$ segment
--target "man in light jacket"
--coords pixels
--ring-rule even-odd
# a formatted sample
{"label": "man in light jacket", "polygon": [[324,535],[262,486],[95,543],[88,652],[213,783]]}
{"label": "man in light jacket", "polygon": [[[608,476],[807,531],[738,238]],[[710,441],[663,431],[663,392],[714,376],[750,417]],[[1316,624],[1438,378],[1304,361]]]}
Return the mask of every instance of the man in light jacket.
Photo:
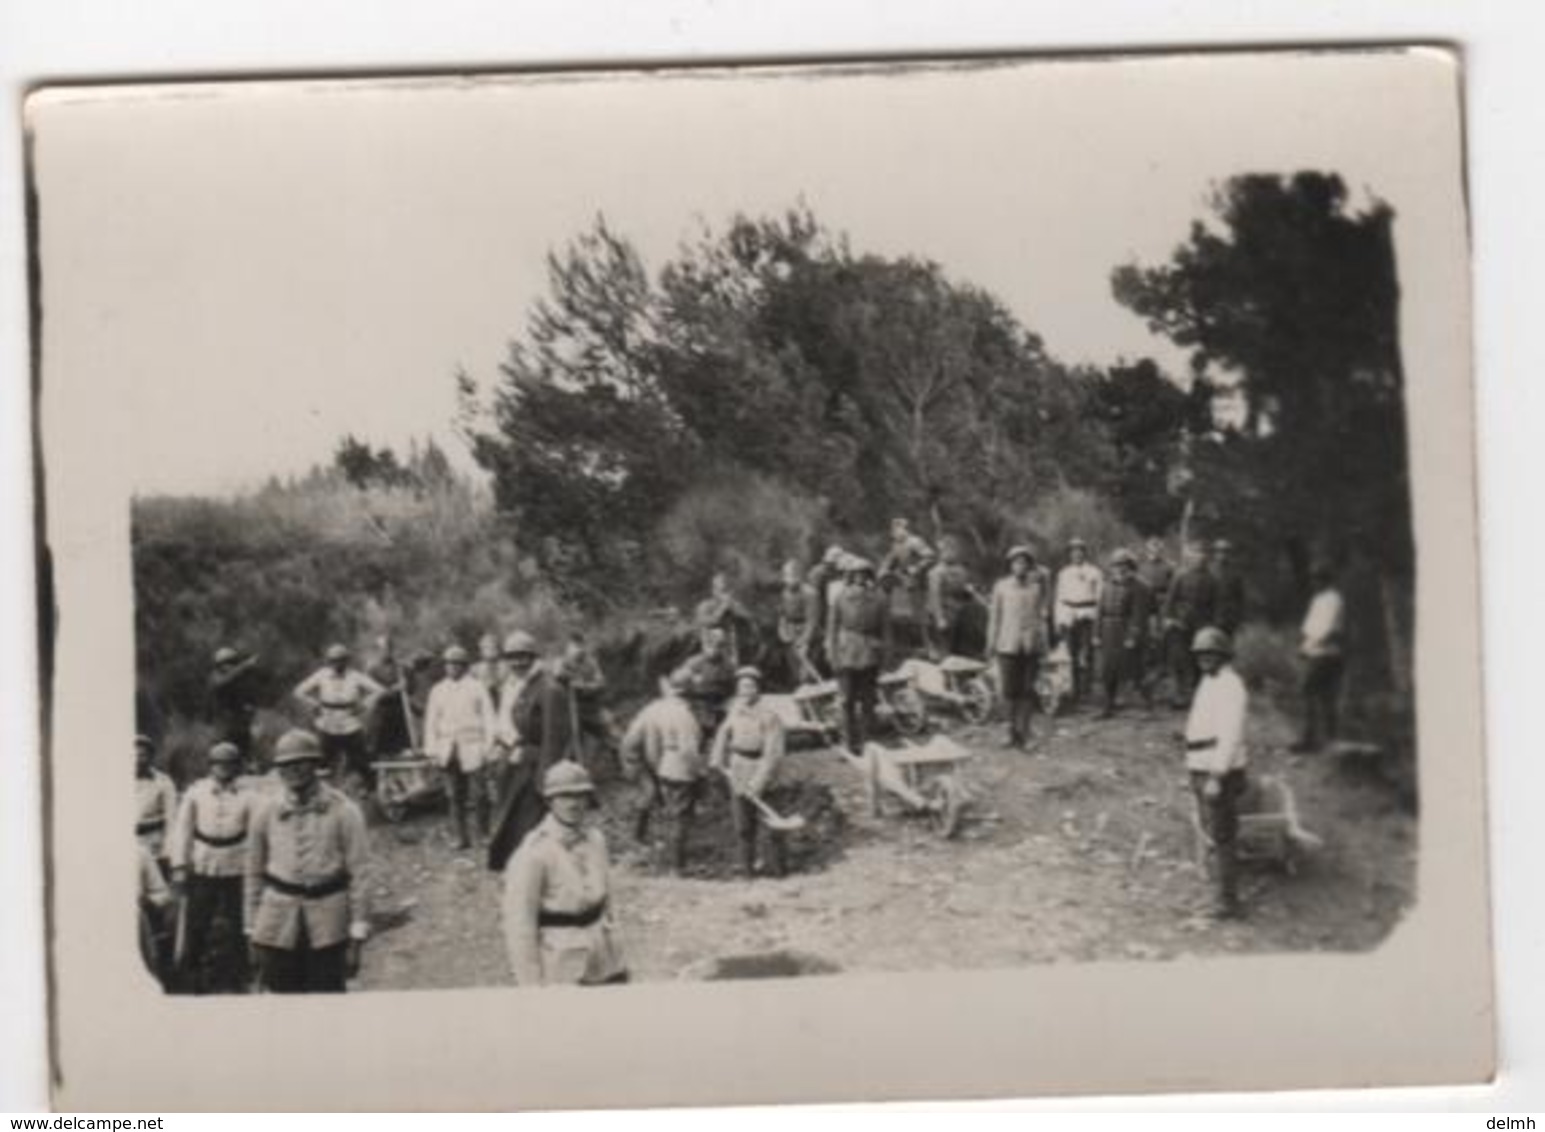
{"label": "man in light jacket", "polygon": [[1316,750],[1337,737],[1338,707],[1344,664],[1345,604],[1336,582],[1334,568],[1321,562],[1315,566],[1311,575],[1316,590],[1302,626],[1300,652],[1304,659],[1303,683],[1304,715],[1302,733],[1291,749],[1301,752]]}
{"label": "man in light jacket", "polygon": [[425,715],[425,752],[445,772],[449,786],[451,811],[459,850],[472,846],[468,833],[467,808],[474,809],[480,837],[488,838],[491,792],[485,769],[490,757],[496,729],[495,709],[485,684],[468,673],[469,656],[461,646],[450,646],[442,656],[446,675],[431,690]]}
{"label": "man in light jacket", "polygon": [[1005,701],[1009,721],[1008,746],[1028,749],[1032,743],[1031,720],[1034,712],[1036,679],[1049,635],[1051,584],[1047,573],[1035,565],[1034,551],[1027,545],[1016,545],[1007,553],[1010,573],[995,584],[990,597],[987,636],[987,657],[997,663],[1001,692]]}
{"label": "man in light jacket", "polygon": [[1185,728],[1186,764],[1202,823],[1215,851],[1218,898],[1213,910],[1216,918],[1234,918],[1240,914],[1237,886],[1236,844],[1239,800],[1246,787],[1247,750],[1243,739],[1249,698],[1245,683],[1231,664],[1232,644],[1227,634],[1213,626],[1198,631],[1191,649],[1201,673]]}

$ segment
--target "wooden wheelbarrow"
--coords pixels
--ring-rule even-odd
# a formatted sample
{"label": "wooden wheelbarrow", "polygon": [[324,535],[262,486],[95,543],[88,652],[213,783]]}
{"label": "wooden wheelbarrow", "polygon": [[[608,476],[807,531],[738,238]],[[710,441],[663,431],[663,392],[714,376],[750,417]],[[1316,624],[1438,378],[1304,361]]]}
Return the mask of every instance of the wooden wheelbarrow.
{"label": "wooden wheelbarrow", "polygon": [[[1236,856],[1239,861],[1263,862],[1276,865],[1289,875],[1295,875],[1304,855],[1323,846],[1323,840],[1301,826],[1294,793],[1284,778],[1264,775],[1249,780],[1244,793],[1239,800],[1239,824],[1236,840]],[[1193,796],[1194,804],[1192,818],[1196,841],[1197,865],[1206,868],[1217,847],[1208,829],[1200,801]]]}

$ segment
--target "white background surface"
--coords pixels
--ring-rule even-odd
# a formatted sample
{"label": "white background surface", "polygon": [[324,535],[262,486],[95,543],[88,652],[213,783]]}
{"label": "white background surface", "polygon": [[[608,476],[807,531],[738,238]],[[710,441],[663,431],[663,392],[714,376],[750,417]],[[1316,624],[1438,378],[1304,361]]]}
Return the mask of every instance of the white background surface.
{"label": "white background surface", "polygon": [[1092,0],[1042,3],[786,2],[781,4],[654,2],[387,2],[324,11],[300,0],[111,3],[14,1],[0,10],[0,97],[9,129],[0,152],[0,399],[0,597],[8,631],[0,641],[0,1024],[0,1111],[41,1110],[47,1103],[43,1030],[40,816],[36,713],[24,231],[22,215],[20,105],[26,87],[51,80],[482,68],[580,63],[755,59],[958,52],[1269,45],[1403,40],[1455,42],[1466,52],[1475,293],[1492,845],[1500,1039],[1500,1079],[1486,1088],[1048,1103],[1047,1110],[1471,1110],[1483,1112],[1545,1111],[1545,911],[1537,897],[1545,852],[1545,779],[1531,714],[1537,664],[1531,645],[1544,637],[1531,488],[1539,481],[1541,338],[1528,332],[1539,299],[1531,269],[1545,258],[1537,199],[1545,167],[1545,131],[1539,127],[1545,20],[1535,4],[1294,0]]}

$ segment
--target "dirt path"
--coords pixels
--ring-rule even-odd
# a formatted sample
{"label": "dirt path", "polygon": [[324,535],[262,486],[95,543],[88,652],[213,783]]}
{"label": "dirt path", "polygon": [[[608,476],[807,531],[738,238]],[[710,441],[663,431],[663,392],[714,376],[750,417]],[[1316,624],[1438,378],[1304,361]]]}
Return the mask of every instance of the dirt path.
{"label": "dirt path", "polygon": [[[1257,712],[1250,728],[1255,771],[1286,776],[1298,798],[1302,821],[1326,843],[1292,878],[1263,867],[1246,871],[1243,892],[1250,913],[1243,922],[1217,925],[1204,916],[1209,892],[1194,862],[1190,798],[1173,738],[1179,715],[1137,713],[1109,722],[1078,715],[1060,720],[1033,754],[1004,750],[995,731],[961,728],[953,734],[980,755],[968,767],[974,803],[958,840],[942,842],[920,820],[889,811],[876,822],[864,814],[859,777],[834,754],[819,749],[791,754],[785,774],[830,786],[847,817],[841,848],[823,868],[779,880],[683,879],[651,875],[630,845],[612,844],[618,863],[614,903],[636,980],[676,979],[707,959],[785,951],[807,954],[846,971],[961,969],[1116,958],[1165,959],[1181,954],[1366,949],[1378,944],[1414,899],[1416,824],[1383,786],[1328,758],[1286,756],[1287,724],[1270,711]],[[379,863],[376,905],[383,910],[359,985],[372,988],[459,987],[509,983],[498,919],[499,880],[483,868],[480,855],[453,852],[443,815],[429,813],[371,831]],[[732,847],[698,839],[693,853],[729,855]]]}

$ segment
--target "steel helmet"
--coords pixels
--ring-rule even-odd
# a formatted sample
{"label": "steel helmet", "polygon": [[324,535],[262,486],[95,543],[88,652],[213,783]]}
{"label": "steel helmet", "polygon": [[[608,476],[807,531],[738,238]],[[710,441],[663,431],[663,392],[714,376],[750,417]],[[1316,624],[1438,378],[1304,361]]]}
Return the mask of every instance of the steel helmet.
{"label": "steel helmet", "polygon": [[234,663],[239,659],[239,654],[236,649],[228,646],[223,646],[214,653],[213,661],[215,665],[224,665]]}
{"label": "steel helmet", "polygon": [[241,755],[239,748],[233,743],[222,741],[212,746],[208,753],[209,762],[230,761],[236,761],[240,759]]}
{"label": "steel helmet", "polygon": [[1029,546],[1025,544],[1017,544],[1010,548],[1006,555],[1006,561],[1011,564],[1015,558],[1022,557],[1033,564],[1035,557],[1034,550]]}
{"label": "steel helmet", "polygon": [[275,746],[272,762],[275,766],[309,760],[320,760],[322,756],[319,741],[312,733],[303,729],[292,729],[280,737]]}
{"label": "steel helmet", "polygon": [[1227,657],[1232,655],[1232,647],[1229,635],[1224,630],[1209,626],[1199,630],[1194,638],[1191,651],[1198,654],[1205,653],[1212,653]]}
{"label": "steel helmet", "polygon": [[333,644],[326,649],[325,659],[330,662],[341,660],[346,660],[350,658],[350,650],[344,644]]}
{"label": "steel helmet", "polygon": [[757,666],[747,665],[739,668],[735,673],[735,677],[737,681],[748,678],[756,681],[759,686],[762,682],[763,678],[761,670]]}
{"label": "steel helmet", "polygon": [[506,637],[503,644],[503,656],[510,657],[523,655],[530,656],[537,656],[539,651],[535,638],[528,632],[521,630],[515,630]]}
{"label": "steel helmet", "polygon": [[443,653],[442,660],[447,663],[459,663],[464,664],[468,663],[469,655],[466,649],[458,645],[451,645]]}
{"label": "steel helmet", "polygon": [[1113,553],[1111,560],[1113,565],[1135,565],[1137,561],[1136,556],[1128,549],[1124,548],[1120,548]]}
{"label": "steel helmet", "polygon": [[590,774],[577,762],[566,760],[557,763],[548,770],[544,776],[542,786],[543,796],[549,798],[569,794],[594,794],[595,788]]}

